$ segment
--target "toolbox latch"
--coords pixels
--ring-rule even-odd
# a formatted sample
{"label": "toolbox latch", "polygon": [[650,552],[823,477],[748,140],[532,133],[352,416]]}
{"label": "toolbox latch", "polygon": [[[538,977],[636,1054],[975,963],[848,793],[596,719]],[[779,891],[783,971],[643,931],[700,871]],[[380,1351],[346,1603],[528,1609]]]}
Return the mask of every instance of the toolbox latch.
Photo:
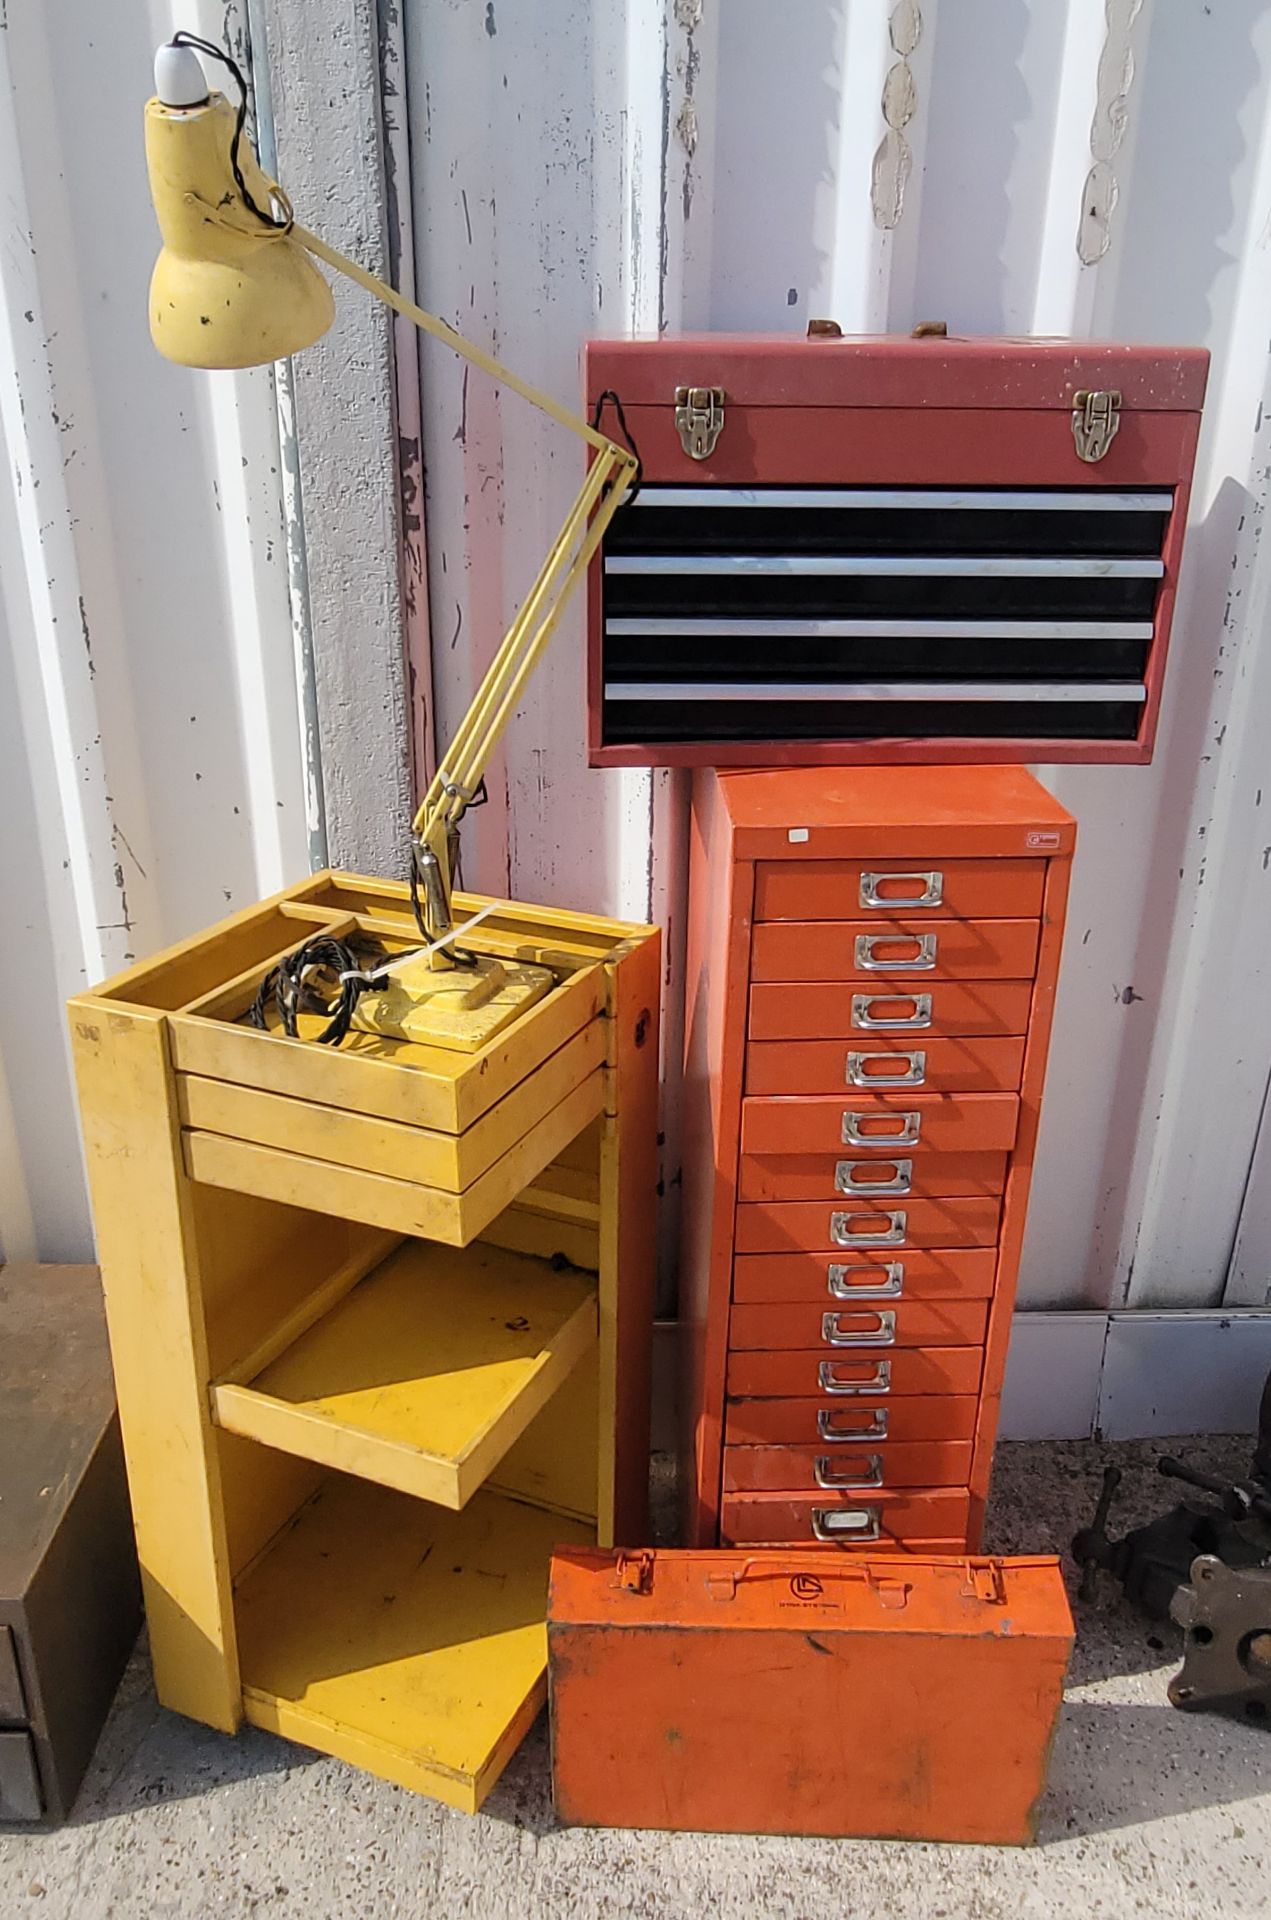
{"label": "toolbox latch", "polygon": [[649,1551],[638,1551],[629,1553],[619,1553],[616,1561],[614,1583],[618,1588],[637,1593],[649,1593],[653,1583],[654,1555]]}
{"label": "toolbox latch", "polygon": [[1005,1583],[1001,1563],[995,1560],[967,1561],[967,1580],[963,1590],[966,1595],[982,1602],[993,1604],[1004,1604],[1006,1597]]}
{"label": "toolbox latch", "polygon": [[1088,463],[1099,462],[1107,452],[1118,430],[1120,422],[1121,392],[1113,390],[1081,390],[1074,395],[1072,417],[1074,440],[1079,458]]}
{"label": "toolbox latch", "polygon": [[700,461],[709,458],[714,450],[724,426],[724,389],[720,387],[701,387],[679,386],[675,390],[675,421],[684,451],[690,458]]}

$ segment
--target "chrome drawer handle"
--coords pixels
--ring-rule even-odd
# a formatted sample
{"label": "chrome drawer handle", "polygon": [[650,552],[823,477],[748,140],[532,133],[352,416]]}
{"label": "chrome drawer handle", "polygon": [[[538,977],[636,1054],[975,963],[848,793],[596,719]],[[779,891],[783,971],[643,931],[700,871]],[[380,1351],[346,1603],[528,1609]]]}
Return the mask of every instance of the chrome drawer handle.
{"label": "chrome drawer handle", "polygon": [[[850,1085],[862,1088],[887,1088],[923,1085],[926,1079],[926,1050],[917,1049],[907,1053],[883,1054],[852,1051],[846,1055],[845,1078]],[[888,1071],[867,1071],[869,1066],[879,1063],[889,1064],[893,1062],[904,1062],[904,1066]]]}
{"label": "chrome drawer handle", "polygon": [[[855,937],[854,956],[856,970],[879,973],[927,971],[935,968],[937,961],[937,934],[925,933],[920,935],[879,933],[874,935],[860,934]],[[915,947],[916,953],[911,957],[886,959],[876,957],[876,951],[880,946],[895,945],[902,941]]]}
{"label": "chrome drawer handle", "polygon": [[889,1409],[873,1409],[867,1424],[856,1427],[845,1427],[838,1423],[851,1416],[855,1410],[823,1408],[817,1411],[817,1431],[819,1439],[828,1443],[847,1443],[867,1441],[883,1441],[887,1440]]}
{"label": "chrome drawer handle", "polygon": [[[854,1029],[876,1031],[909,1031],[929,1028],[932,1022],[932,996],[929,992],[910,995],[887,995],[853,994],[851,1006],[851,1024]],[[913,1006],[913,1013],[900,1016],[878,1015],[875,1008]]]}
{"label": "chrome drawer handle", "polygon": [[858,1542],[875,1542],[881,1538],[881,1511],[876,1508],[813,1508],[811,1516],[812,1533],[817,1540],[823,1542],[834,1542],[846,1539]]}
{"label": "chrome drawer handle", "polygon": [[826,1343],[839,1347],[873,1347],[894,1345],[896,1338],[896,1310],[880,1309],[858,1316],[875,1324],[856,1331],[843,1327],[844,1313],[837,1311],[823,1313],[822,1320],[822,1338]]}
{"label": "chrome drawer handle", "polygon": [[845,1378],[836,1372],[836,1363],[829,1360],[820,1362],[818,1368],[818,1390],[827,1394],[856,1396],[874,1393],[885,1394],[891,1391],[891,1359],[880,1359],[875,1363],[871,1373],[866,1379]]}
{"label": "chrome drawer handle", "polygon": [[[920,1137],[922,1115],[919,1111],[911,1111],[877,1114],[861,1114],[848,1110],[842,1114],[842,1144],[868,1148],[884,1148],[916,1145]],[[893,1120],[899,1123],[897,1131],[862,1133],[861,1128],[865,1122],[886,1122]]]}
{"label": "chrome drawer handle", "polygon": [[[891,1161],[837,1161],[835,1172],[835,1190],[845,1195],[872,1194],[907,1195],[912,1187],[912,1159],[904,1158]],[[895,1169],[890,1179],[866,1178],[866,1174],[873,1176],[890,1166]]]}
{"label": "chrome drawer handle", "polygon": [[827,1490],[869,1490],[883,1487],[883,1459],[880,1453],[861,1454],[854,1460],[835,1460],[828,1456],[818,1456],[814,1463],[814,1480],[818,1487]]}
{"label": "chrome drawer handle", "polygon": [[[883,1264],[865,1263],[854,1265],[831,1262],[827,1269],[827,1285],[831,1296],[840,1299],[870,1300],[896,1298],[902,1294],[905,1272],[904,1261],[890,1261]],[[863,1283],[854,1282],[848,1277],[853,1274],[865,1274],[872,1277]]]}
{"label": "chrome drawer handle", "polygon": [[[863,909],[887,909],[907,911],[912,908],[931,908],[941,905],[943,896],[943,874],[941,870],[931,870],[924,872],[861,872],[858,902]],[[905,894],[882,897],[878,889],[885,883],[904,883],[918,890]]]}
{"label": "chrome drawer handle", "polygon": [[[830,1218],[830,1239],[836,1246],[881,1247],[904,1244],[907,1232],[907,1212],[902,1209],[888,1209],[881,1216],[853,1214],[849,1212],[832,1212]],[[852,1221],[863,1219],[868,1223],[864,1230],[853,1230]],[[875,1224],[880,1218],[887,1223],[884,1227]]]}

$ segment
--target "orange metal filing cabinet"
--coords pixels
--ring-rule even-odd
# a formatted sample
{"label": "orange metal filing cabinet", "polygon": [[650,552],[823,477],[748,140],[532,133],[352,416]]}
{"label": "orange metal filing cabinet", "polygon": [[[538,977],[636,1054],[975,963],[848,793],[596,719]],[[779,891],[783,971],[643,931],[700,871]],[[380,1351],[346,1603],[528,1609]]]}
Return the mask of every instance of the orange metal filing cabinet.
{"label": "orange metal filing cabinet", "polygon": [[1057,1561],[829,1556],[809,1550],[616,1554],[566,1547],[553,1555],[548,1631],[554,1794],[558,1814],[566,1823],[683,1830],[869,1836],[1005,1844],[1032,1840],[1074,1631]]}
{"label": "orange metal filing cabinet", "polygon": [[695,775],[688,944],[682,1318],[685,1534],[689,1546],[818,1545],[927,1554],[976,1551],[980,1541],[1038,1122],[1075,829],[1071,818],[1024,768],[879,768],[706,772]]}

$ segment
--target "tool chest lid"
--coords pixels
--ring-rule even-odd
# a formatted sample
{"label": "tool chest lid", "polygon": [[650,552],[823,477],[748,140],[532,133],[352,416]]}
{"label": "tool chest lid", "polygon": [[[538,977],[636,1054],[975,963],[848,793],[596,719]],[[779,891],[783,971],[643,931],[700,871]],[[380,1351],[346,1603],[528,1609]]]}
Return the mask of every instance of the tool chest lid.
{"label": "tool chest lid", "polygon": [[1137,346],[1066,339],[873,336],[799,338],[787,335],[699,334],[680,337],[590,341],[586,347],[586,379],[590,399],[611,387],[625,405],[673,405],[677,386],[723,387],[726,403],[752,407],[867,407],[981,409],[1071,409],[1080,390],[1111,390],[1121,395],[1121,411],[1200,411],[1210,358],[1205,348]]}
{"label": "tool chest lid", "polygon": [[578,1626],[654,1628],[662,1627],[753,1630],[765,1628],[883,1633],[914,1633],[1073,1640],[1074,1628],[1057,1557],[1047,1556],[1006,1558],[982,1556],[931,1558],[908,1554],[836,1555],[814,1550],[617,1550],[568,1548],[553,1555],[548,1612],[548,1629]]}

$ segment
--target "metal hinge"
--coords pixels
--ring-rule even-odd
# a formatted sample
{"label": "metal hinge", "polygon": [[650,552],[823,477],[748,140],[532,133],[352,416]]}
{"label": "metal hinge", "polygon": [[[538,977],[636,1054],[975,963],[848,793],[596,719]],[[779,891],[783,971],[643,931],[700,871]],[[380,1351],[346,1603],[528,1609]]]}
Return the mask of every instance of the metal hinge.
{"label": "metal hinge", "polygon": [[1120,422],[1121,393],[1113,390],[1083,390],[1074,394],[1072,414],[1073,435],[1078,455],[1086,463],[1095,463],[1103,458],[1118,430]]}
{"label": "metal hinge", "polygon": [[680,386],[675,389],[675,420],[684,451],[694,460],[705,460],[713,453],[724,425],[724,389],[720,387],[696,387]]}

